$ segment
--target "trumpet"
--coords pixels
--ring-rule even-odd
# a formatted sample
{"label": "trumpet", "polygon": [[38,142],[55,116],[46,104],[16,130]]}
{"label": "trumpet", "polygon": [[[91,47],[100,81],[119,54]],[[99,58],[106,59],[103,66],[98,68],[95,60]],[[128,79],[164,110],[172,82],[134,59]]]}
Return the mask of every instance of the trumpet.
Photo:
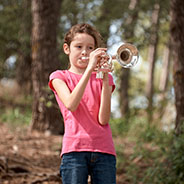
{"label": "trumpet", "polygon": [[139,53],[137,48],[133,45],[129,43],[123,43],[117,50],[117,51],[116,55],[112,56],[108,54],[109,59],[106,64],[101,66],[99,65],[97,68],[96,73],[97,71],[96,78],[103,78],[103,72],[107,72],[112,71],[113,65],[113,60],[118,61],[118,62],[122,67],[126,68],[130,68],[136,65],[138,61],[139,57]]}

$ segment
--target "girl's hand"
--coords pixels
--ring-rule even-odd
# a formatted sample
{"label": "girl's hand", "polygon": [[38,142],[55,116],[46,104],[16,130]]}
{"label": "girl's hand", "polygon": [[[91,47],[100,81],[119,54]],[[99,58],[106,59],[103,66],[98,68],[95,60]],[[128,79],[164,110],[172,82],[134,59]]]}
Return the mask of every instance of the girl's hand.
{"label": "girl's hand", "polygon": [[113,67],[112,61],[110,62],[106,62],[102,64],[104,65],[101,65],[99,70],[104,72],[105,73],[112,72],[114,68]]}
{"label": "girl's hand", "polygon": [[105,61],[105,59],[107,48],[97,48],[97,49],[91,52],[89,56],[89,62],[87,68],[91,69],[92,71],[96,68],[98,64],[102,65]]}

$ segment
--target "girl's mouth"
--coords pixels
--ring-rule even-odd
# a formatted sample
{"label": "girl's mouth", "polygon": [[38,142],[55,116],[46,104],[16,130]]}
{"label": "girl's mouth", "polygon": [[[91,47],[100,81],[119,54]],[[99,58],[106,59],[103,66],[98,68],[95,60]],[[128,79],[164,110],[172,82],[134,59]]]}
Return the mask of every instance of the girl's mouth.
{"label": "girl's mouth", "polygon": [[89,57],[85,56],[84,56],[83,57],[82,55],[81,60],[86,60],[84,61],[89,60]]}

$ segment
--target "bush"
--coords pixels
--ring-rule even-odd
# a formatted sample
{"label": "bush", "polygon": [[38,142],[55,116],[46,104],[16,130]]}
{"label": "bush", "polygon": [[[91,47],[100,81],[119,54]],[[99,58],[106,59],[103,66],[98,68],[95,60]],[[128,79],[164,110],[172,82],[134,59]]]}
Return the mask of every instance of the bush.
{"label": "bush", "polygon": [[126,134],[128,131],[130,126],[129,125],[129,124],[126,119],[120,118],[116,118],[118,119],[111,119],[110,124],[112,132],[112,134],[114,137],[118,136],[122,136]]}
{"label": "bush", "polygon": [[[170,144],[164,146],[168,146],[168,150],[163,152],[163,156],[165,157],[164,161],[162,162],[159,160],[155,161],[155,163],[148,171],[147,169],[147,173],[145,176],[143,180],[143,183],[165,184],[184,184],[184,134],[182,133],[178,135],[172,133],[172,139],[170,142]],[[184,131],[184,126],[182,128]]]}

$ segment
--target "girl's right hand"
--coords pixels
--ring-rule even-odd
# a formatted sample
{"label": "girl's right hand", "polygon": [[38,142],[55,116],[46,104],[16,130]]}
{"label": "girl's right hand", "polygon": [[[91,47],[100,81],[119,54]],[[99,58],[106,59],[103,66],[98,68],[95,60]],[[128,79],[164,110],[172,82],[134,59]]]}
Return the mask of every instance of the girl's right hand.
{"label": "girl's right hand", "polygon": [[107,58],[106,55],[107,48],[97,48],[97,49],[91,52],[89,56],[89,62],[87,67],[93,71],[101,61],[103,57],[103,60],[108,60],[108,56]]}

